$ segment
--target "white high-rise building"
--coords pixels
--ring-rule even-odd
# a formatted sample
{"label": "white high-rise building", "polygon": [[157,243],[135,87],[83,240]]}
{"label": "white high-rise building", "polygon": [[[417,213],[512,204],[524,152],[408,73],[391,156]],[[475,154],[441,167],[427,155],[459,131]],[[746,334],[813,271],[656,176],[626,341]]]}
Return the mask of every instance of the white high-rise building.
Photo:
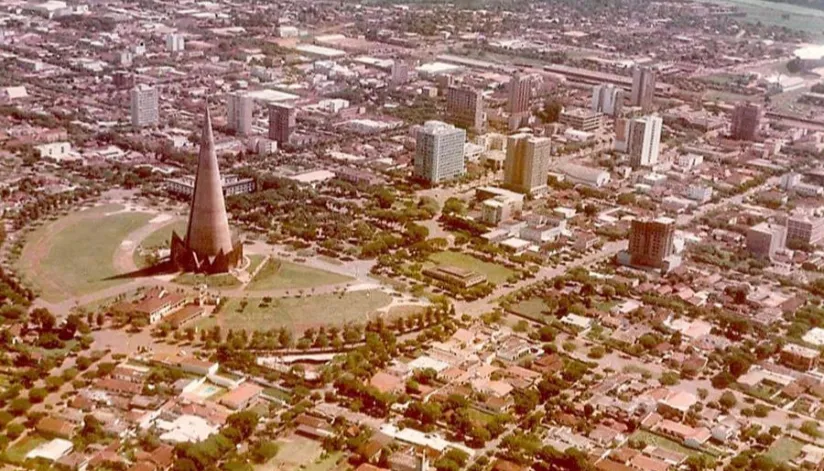
{"label": "white high-rise building", "polygon": [[166,47],[167,51],[172,53],[184,51],[185,47],[185,40],[182,34],[176,33],[171,33],[166,36]]}
{"label": "white high-rise building", "polygon": [[603,113],[607,115],[616,116],[620,114],[623,106],[624,92],[622,89],[611,84],[601,84],[603,85],[594,86],[591,101],[591,107],[592,111]]}
{"label": "white high-rise building", "polygon": [[434,184],[453,179],[464,174],[465,170],[464,155],[464,144],[466,140],[466,133],[463,129],[438,121],[429,121],[418,131],[414,167],[414,176]]}
{"label": "white high-rise building", "polygon": [[407,82],[409,78],[409,67],[407,63],[399,60],[395,60],[392,64],[391,71],[391,83],[395,85],[403,84]]}
{"label": "white high-rise building", "polygon": [[660,141],[663,122],[662,118],[657,116],[646,116],[630,121],[629,134],[628,152],[630,156],[630,163],[633,168],[654,166],[658,162],[660,147]]}
{"label": "white high-rise building", "polygon": [[140,84],[131,89],[130,95],[131,115],[131,120],[132,126],[139,128],[158,125],[159,121],[159,93],[157,89],[146,84]]}
{"label": "white high-rise building", "polygon": [[228,95],[227,100],[227,124],[228,128],[234,130],[236,134],[244,136],[250,134],[252,130],[252,120],[254,101],[252,97],[243,92],[236,92]]}

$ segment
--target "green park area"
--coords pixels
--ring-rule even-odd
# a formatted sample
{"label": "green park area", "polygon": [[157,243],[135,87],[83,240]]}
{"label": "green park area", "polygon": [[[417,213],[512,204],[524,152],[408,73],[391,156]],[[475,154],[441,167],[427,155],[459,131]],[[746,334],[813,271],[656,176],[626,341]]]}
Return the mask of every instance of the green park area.
{"label": "green park area", "polygon": [[379,290],[370,290],[339,294],[330,294],[283,298],[254,297],[229,299],[217,315],[204,319],[197,326],[201,328],[209,328],[217,324],[225,330],[269,330],[275,328],[286,327],[298,332],[324,325],[340,325],[350,322],[364,323],[368,316],[391,302],[391,296]]}
{"label": "green park area", "polygon": [[184,238],[187,224],[184,219],[179,219],[171,223],[163,226],[156,230],[150,234],[140,242],[140,247],[136,247],[133,257],[134,264],[139,268],[145,268],[149,265],[142,254],[140,249],[152,249],[169,248],[170,240],[174,230],[180,236]]}
{"label": "green park area", "polygon": [[249,284],[246,289],[250,291],[285,290],[293,289],[298,290],[316,288],[321,286],[345,283],[354,280],[354,278],[278,259],[273,259],[268,260]]}
{"label": "green park area", "polygon": [[486,276],[489,282],[497,285],[504,284],[511,275],[516,274],[513,270],[494,263],[486,262],[467,254],[449,251],[444,251],[432,254],[429,258],[430,261],[439,266],[450,266],[475,272]]}
{"label": "green park area", "polygon": [[209,275],[194,273],[181,273],[172,280],[173,282],[189,286],[200,286],[204,284],[210,288],[224,288],[228,289],[235,288],[239,288],[242,284],[236,277],[228,273]]}
{"label": "green park area", "polygon": [[781,437],[774,442],[770,447],[766,455],[778,464],[785,464],[795,459],[802,453],[803,443],[790,437]]}
{"label": "green park area", "polygon": [[3,454],[4,456],[4,461],[17,464],[23,463],[27,454],[38,446],[46,442],[46,439],[37,434],[30,434],[21,438],[7,449]]}
{"label": "green park area", "polygon": [[539,321],[544,321],[548,317],[544,313],[548,308],[548,307],[544,300],[538,297],[533,297],[520,302],[512,306],[511,310],[525,317]]}
{"label": "green park area", "polygon": [[668,438],[643,430],[637,430],[630,438],[631,441],[641,441],[648,445],[653,445],[668,450],[684,454],[688,456],[701,455],[701,451],[686,447]]}
{"label": "green park area", "polygon": [[109,279],[118,275],[112,262],[116,251],[129,234],[143,226],[152,218],[152,214],[137,212],[115,212],[122,208],[116,205],[107,205],[74,213],[38,228],[29,237],[19,262],[19,268],[25,279],[33,284],[41,296],[48,301],[57,302],[73,297],[91,293],[123,283],[125,279]]}
{"label": "green park area", "polygon": [[[256,468],[257,471],[295,471],[299,469],[305,469],[321,459],[323,452],[321,443],[299,435],[293,434],[280,439],[276,442],[279,448],[277,455],[267,463]],[[332,468],[326,468],[325,471]]]}

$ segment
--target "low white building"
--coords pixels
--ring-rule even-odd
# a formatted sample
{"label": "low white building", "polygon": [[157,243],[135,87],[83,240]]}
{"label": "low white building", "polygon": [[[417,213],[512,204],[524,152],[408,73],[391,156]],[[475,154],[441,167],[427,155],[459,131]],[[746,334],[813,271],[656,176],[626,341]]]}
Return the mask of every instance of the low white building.
{"label": "low white building", "polygon": [[40,458],[54,462],[67,455],[73,450],[73,443],[68,440],[57,438],[41,444],[26,454],[26,459],[33,459]]}

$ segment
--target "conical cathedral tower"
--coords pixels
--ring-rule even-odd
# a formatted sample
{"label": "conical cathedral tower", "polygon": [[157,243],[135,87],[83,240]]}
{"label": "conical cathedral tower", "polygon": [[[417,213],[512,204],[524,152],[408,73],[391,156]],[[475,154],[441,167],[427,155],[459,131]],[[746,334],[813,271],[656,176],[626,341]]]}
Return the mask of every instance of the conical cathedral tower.
{"label": "conical cathedral tower", "polygon": [[226,211],[221,179],[215,149],[210,113],[207,106],[200,145],[197,171],[186,236],[183,240],[175,233],[172,237],[172,261],[180,268],[185,271],[212,273],[226,272],[239,263],[242,258],[242,243],[233,244]]}

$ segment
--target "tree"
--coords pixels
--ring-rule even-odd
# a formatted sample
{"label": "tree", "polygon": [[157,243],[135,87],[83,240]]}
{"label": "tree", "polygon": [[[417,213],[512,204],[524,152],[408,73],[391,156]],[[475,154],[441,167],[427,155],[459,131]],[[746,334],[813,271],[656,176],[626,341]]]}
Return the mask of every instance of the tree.
{"label": "tree", "polygon": [[31,312],[30,321],[37,325],[39,330],[42,332],[50,332],[56,324],[56,318],[48,309],[42,308],[36,308]]}
{"label": "tree", "polygon": [[267,462],[276,456],[279,451],[277,443],[267,440],[259,441],[251,448],[250,453],[253,461],[258,464],[262,464]]}
{"label": "tree", "polygon": [[545,104],[543,109],[536,114],[544,123],[554,123],[558,120],[563,109],[563,105],[559,102],[555,100],[551,100]]}
{"label": "tree", "polygon": [[31,402],[36,404],[42,402],[47,397],[48,393],[47,389],[41,388],[34,388],[29,391],[28,397]]}
{"label": "tree", "polygon": [[737,399],[734,393],[730,391],[725,391],[719,399],[719,404],[725,409],[730,409],[737,404]]}
{"label": "tree", "polygon": [[24,414],[31,407],[31,403],[28,399],[22,398],[16,398],[11,401],[7,409],[12,415],[18,416]]}
{"label": "tree", "polygon": [[804,421],[799,429],[800,432],[812,437],[818,438],[821,434],[818,428],[818,422],[811,420],[807,420],[809,421]]}

